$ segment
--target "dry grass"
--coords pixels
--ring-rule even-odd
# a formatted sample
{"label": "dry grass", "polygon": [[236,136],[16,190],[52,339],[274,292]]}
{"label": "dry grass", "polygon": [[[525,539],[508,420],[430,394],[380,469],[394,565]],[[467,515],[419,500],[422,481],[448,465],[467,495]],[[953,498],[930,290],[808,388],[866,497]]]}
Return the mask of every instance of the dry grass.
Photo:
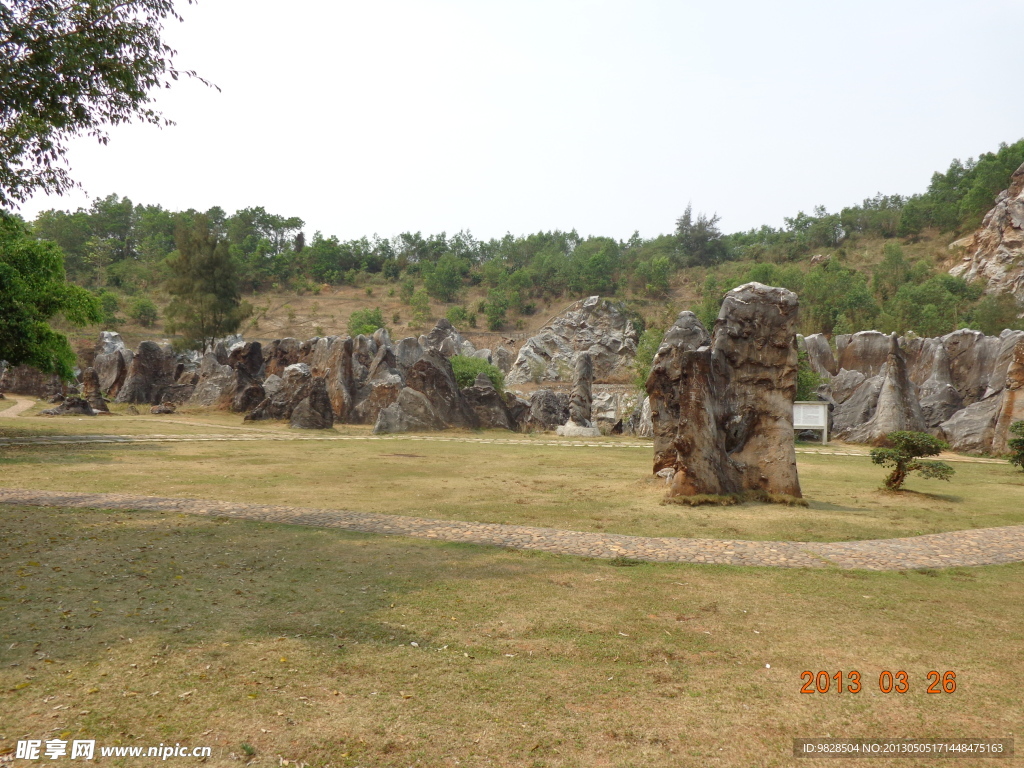
{"label": "dry grass", "polygon": [[[522,438],[523,445],[480,444],[418,440],[407,437],[376,441],[200,442],[119,445],[0,447],[0,471],[6,486],[55,490],[117,492],[333,508],[471,521],[522,524],[578,530],[660,536],[825,541],[881,538],[1024,523],[1024,475],[1007,465],[958,463],[951,484],[911,478],[906,492],[895,494],[879,489],[885,472],[863,456],[798,455],[801,481],[808,508],[751,502],[725,507],[688,507],[662,504],[666,488],[661,480],[650,476],[650,451],[646,448],[617,447],[638,443],[630,437],[599,438],[605,448],[547,446],[554,436],[516,436],[505,432],[451,433],[432,436]],[[296,434],[280,424],[242,425],[238,415],[194,412],[172,417],[21,418],[0,426],[0,434],[93,433],[126,434]],[[329,434],[368,437],[367,427],[343,426]]]}
{"label": "dry grass", "polygon": [[[793,737],[1012,737],[1020,726],[1019,682],[1024,672],[1017,639],[1024,602],[1024,569],[1021,565],[900,574],[652,565],[616,568],[610,563],[312,529],[162,514],[0,507],[0,565],[7,576],[0,591],[0,633],[4,638],[0,685],[5,701],[0,753],[22,738],[96,738],[100,744],[155,745],[162,742],[214,746],[212,765],[236,765],[245,743],[255,748],[254,766],[279,766],[282,759],[317,766],[790,766]],[[801,695],[801,671],[861,671],[865,685],[861,694]],[[905,695],[879,693],[877,678],[884,669],[908,671],[913,688]],[[926,695],[925,676],[932,669],[956,671],[955,694]],[[907,767],[932,763],[901,759]]]}

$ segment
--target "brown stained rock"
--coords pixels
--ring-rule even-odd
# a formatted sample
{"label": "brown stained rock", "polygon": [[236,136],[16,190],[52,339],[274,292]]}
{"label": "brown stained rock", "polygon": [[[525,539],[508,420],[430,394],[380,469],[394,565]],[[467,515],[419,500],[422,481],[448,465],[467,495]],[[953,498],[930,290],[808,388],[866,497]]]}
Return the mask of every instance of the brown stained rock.
{"label": "brown stained rock", "polygon": [[713,363],[717,372],[726,382],[723,410],[729,415],[726,424],[726,449],[731,460],[740,466],[743,490],[757,490],[796,497],[801,496],[794,449],[792,414],[797,384],[798,354],[795,335],[798,309],[798,296],[789,290],[753,282],[739,287],[726,294],[715,328],[712,344]]}
{"label": "brown stained rock", "polygon": [[110,412],[100,390],[99,377],[94,368],[90,367],[84,370],[82,374],[82,389],[81,396],[95,412]]}
{"label": "brown stained rock", "polygon": [[675,467],[678,459],[674,442],[679,428],[681,410],[680,401],[683,391],[684,371],[683,358],[686,353],[702,347],[710,347],[711,337],[693,311],[683,311],[666,333],[663,342],[654,359],[646,384],[646,390],[649,398],[654,440],[654,472]]}
{"label": "brown stained rock", "polygon": [[331,402],[336,421],[344,422],[352,419],[355,403],[352,367],[353,340],[349,337],[332,336],[319,339],[312,352],[310,368],[313,375],[324,378],[328,396]]}
{"label": "brown stained rock", "polygon": [[797,497],[801,496],[793,443],[792,404],[796,389],[797,351],[795,328],[798,304],[796,295],[785,289],[750,282],[726,294],[712,339],[693,313],[682,312],[656,355],[647,383],[651,408],[655,445],[654,472],[674,469],[669,495],[728,494],[754,490]]}
{"label": "brown stained rock", "polygon": [[518,424],[515,417],[510,411],[506,399],[501,396],[494,387],[489,377],[481,371],[477,376],[473,386],[462,389],[463,397],[478,419],[481,429],[506,429],[514,431],[518,429]]}
{"label": "brown stained rock", "polygon": [[287,367],[283,372],[280,387],[271,395],[267,397],[245,416],[245,420],[287,420],[291,418],[293,409],[309,395],[314,379],[309,366],[303,363],[298,363]]}
{"label": "brown stained rock", "polygon": [[1024,420],[1024,338],[1018,340],[1014,348],[1013,358],[1009,364],[1002,391],[1000,407],[995,424],[991,447],[991,452],[997,454],[1009,453],[1008,442],[1012,436],[1008,429],[1014,422]]}
{"label": "brown stained rock", "polygon": [[96,370],[99,380],[100,391],[111,397],[115,397],[123,385],[128,373],[133,354],[124,344],[120,335],[114,332],[104,331],[100,334],[91,366]]}
{"label": "brown stained rock", "polygon": [[263,352],[265,363],[264,374],[268,377],[272,375],[283,377],[284,370],[290,365],[299,362],[301,343],[296,339],[289,337],[272,341]]}
{"label": "brown stained rock", "polygon": [[592,358],[588,352],[582,352],[577,357],[575,365],[573,386],[569,403],[569,421],[578,426],[591,427],[592,407],[593,400],[592,389],[594,371]]}
{"label": "brown stained rock", "polygon": [[232,387],[231,399],[229,408],[232,412],[241,413],[247,413],[257,406],[268,396],[261,383],[252,376],[244,366],[238,366],[234,371],[235,378]]}
{"label": "brown stained rock", "polygon": [[131,403],[136,404],[159,403],[164,389],[175,382],[176,357],[169,344],[161,344],[151,341],[142,341],[133,355],[126,378],[115,399],[119,403]]}
{"label": "brown stained rock", "polygon": [[906,360],[900,347],[898,337],[894,333],[890,338],[887,362],[874,413],[868,421],[849,431],[845,437],[848,441],[858,443],[880,443],[888,433],[895,431],[905,431],[924,432],[927,427],[915,386],[910,380],[907,368]]}

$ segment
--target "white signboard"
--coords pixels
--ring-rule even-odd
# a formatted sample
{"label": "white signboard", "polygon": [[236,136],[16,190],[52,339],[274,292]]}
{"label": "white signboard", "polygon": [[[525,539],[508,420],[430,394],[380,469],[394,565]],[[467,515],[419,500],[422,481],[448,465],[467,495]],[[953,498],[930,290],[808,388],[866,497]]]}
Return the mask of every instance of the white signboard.
{"label": "white signboard", "polygon": [[828,443],[828,403],[819,401],[796,401],[793,407],[793,425],[795,430],[813,429],[822,431],[822,443]]}

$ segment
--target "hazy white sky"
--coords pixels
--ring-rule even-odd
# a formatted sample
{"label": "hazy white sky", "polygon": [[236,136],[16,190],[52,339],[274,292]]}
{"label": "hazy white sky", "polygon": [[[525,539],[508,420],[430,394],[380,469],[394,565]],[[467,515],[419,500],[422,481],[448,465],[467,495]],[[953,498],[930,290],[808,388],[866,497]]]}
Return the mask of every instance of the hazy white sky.
{"label": "hazy white sky", "polygon": [[670,231],[689,200],[697,211],[718,212],[726,232],[782,222],[783,218],[822,203],[833,211],[879,192],[908,194],[925,190],[932,171],[1024,137],[1024,95],[1020,76],[1023,0],[692,1],[474,0],[291,0],[200,0],[199,5],[178,4],[186,22],[169,24],[168,39],[179,51],[177,63],[220,85],[222,93],[188,80],[159,95],[158,107],[178,124],[162,129],[138,124],[113,130],[108,147],[84,139],[74,142],[68,158],[85,194],[34,199],[21,210],[28,218],[44,208],[75,208],[113,192],[170,209],[256,206],[305,220],[308,234],[318,230],[347,239],[365,235],[468,230],[482,239],[557,228],[626,239],[636,230],[646,237]]}

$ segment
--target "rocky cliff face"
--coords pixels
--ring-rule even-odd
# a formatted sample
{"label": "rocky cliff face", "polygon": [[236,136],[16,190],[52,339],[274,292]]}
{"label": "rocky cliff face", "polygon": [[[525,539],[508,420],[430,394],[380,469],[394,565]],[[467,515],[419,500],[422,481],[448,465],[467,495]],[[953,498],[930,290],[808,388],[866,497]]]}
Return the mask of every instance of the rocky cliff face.
{"label": "rocky cliff face", "polygon": [[1024,164],[1012,174],[1010,188],[1000,193],[992,210],[985,216],[981,228],[971,236],[955,242],[950,247],[963,248],[965,254],[961,262],[950,270],[951,274],[963,277],[969,281],[984,280],[987,284],[986,293],[1011,293],[1020,305],[1024,306]]}

